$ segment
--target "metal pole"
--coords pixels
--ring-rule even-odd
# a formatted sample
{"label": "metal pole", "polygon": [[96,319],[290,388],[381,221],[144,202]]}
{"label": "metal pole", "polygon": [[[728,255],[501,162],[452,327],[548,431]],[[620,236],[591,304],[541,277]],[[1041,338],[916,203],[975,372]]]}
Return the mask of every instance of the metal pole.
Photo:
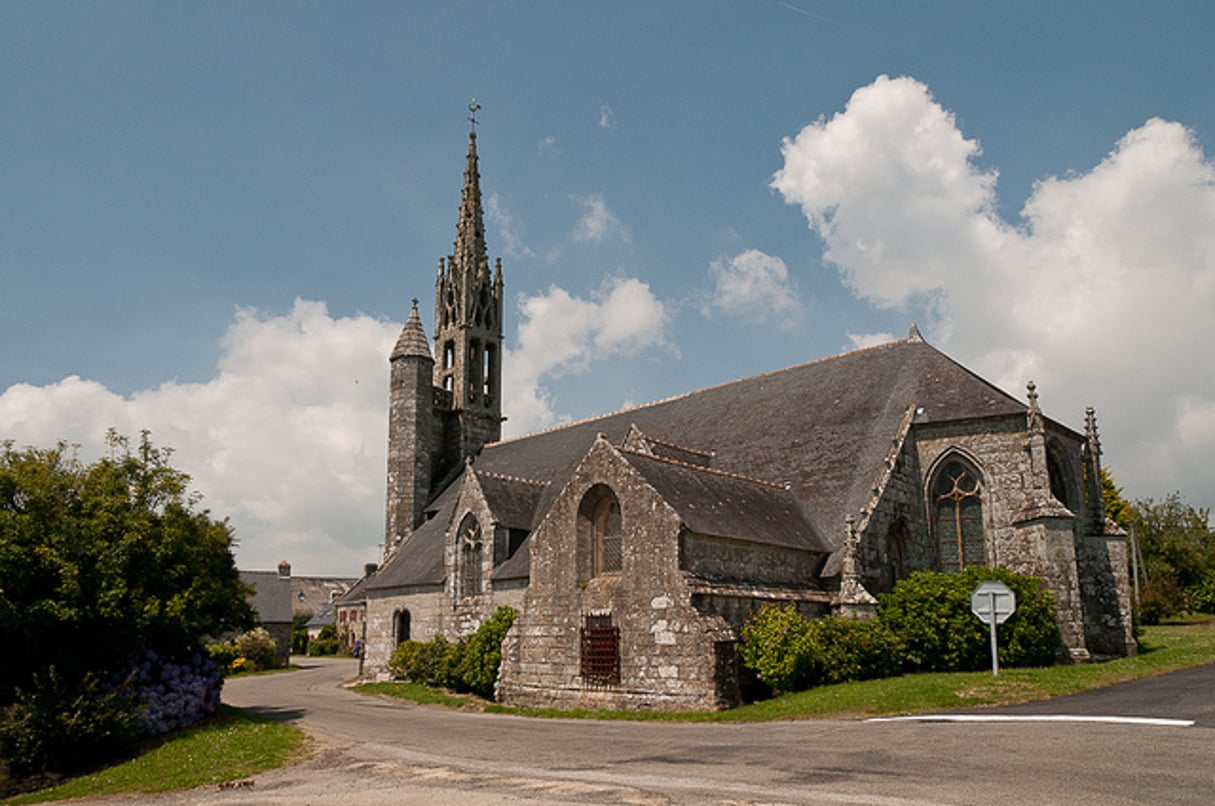
{"label": "metal pole", "polygon": [[997,629],[996,604],[996,592],[993,591],[989,593],[990,606],[989,604],[990,645],[993,676],[999,676],[998,662]]}

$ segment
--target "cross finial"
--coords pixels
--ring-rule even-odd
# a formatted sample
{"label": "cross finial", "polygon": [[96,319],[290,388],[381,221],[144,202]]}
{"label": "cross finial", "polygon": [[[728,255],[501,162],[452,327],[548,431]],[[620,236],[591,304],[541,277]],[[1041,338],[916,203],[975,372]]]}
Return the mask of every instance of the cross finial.
{"label": "cross finial", "polygon": [[469,120],[472,126],[472,131],[475,132],[478,121],[476,115],[482,108],[480,104],[473,98],[468,107],[470,113]]}

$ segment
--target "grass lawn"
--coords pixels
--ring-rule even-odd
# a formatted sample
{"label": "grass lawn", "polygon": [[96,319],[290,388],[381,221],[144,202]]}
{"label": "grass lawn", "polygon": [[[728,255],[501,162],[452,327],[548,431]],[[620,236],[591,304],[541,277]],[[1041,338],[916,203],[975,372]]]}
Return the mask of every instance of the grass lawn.
{"label": "grass lawn", "polygon": [[172,736],[152,749],[132,759],[90,774],[71,779],[61,785],[16,797],[5,803],[28,803],[136,792],[154,793],[195,787],[240,779],[266,770],[280,767],[302,758],[306,751],[306,738],[300,730],[237,709],[221,706],[221,711],[215,719]]}
{"label": "grass lawn", "polygon": [[357,686],[355,692],[392,696],[419,702],[482,708],[491,712],[543,717],[712,722],[727,722],[822,718],[858,718],[931,712],[986,705],[1011,704],[1077,692],[1208,663],[1215,663],[1215,621],[1207,619],[1201,622],[1175,623],[1142,629],[1140,656],[1101,663],[1033,668],[1002,669],[996,678],[989,671],[960,673],[931,673],[827,686],[775,698],[723,712],[705,713],[645,713],[598,710],[517,709],[485,702],[471,696],[449,694],[413,684],[391,683]]}

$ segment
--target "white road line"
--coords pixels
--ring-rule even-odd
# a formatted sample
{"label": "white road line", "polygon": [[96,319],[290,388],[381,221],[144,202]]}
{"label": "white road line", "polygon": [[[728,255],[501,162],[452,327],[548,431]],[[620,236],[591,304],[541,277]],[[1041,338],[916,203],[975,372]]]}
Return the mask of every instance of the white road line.
{"label": "white road line", "polygon": [[968,714],[921,714],[908,716],[872,718],[868,722],[917,721],[988,722],[1080,722],[1145,725],[1180,727],[1189,727],[1194,725],[1194,720],[1138,717],[1068,715],[1015,715],[993,714],[988,715]]}

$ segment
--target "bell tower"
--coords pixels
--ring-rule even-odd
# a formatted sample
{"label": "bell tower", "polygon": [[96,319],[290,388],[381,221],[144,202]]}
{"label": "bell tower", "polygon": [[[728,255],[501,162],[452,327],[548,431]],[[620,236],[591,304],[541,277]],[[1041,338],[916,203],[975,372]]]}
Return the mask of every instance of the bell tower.
{"label": "bell tower", "polygon": [[385,554],[407,541],[426,517],[426,506],[459,469],[486,444],[501,439],[501,379],[503,295],[501,260],[497,259],[491,272],[486,249],[476,143],[476,112],[481,108],[475,101],[469,105],[471,129],[453,254],[440,260],[436,287],[434,351],[420,321],[416,299],[390,359],[389,422]]}
{"label": "bell tower", "polygon": [[460,463],[487,443],[501,439],[501,380],[503,293],[501,258],[496,259],[491,273],[485,240],[476,135],[476,112],[481,108],[475,101],[469,105],[471,126],[454,250],[446,259],[440,259],[436,285],[434,363],[435,407],[445,413],[444,464]]}

